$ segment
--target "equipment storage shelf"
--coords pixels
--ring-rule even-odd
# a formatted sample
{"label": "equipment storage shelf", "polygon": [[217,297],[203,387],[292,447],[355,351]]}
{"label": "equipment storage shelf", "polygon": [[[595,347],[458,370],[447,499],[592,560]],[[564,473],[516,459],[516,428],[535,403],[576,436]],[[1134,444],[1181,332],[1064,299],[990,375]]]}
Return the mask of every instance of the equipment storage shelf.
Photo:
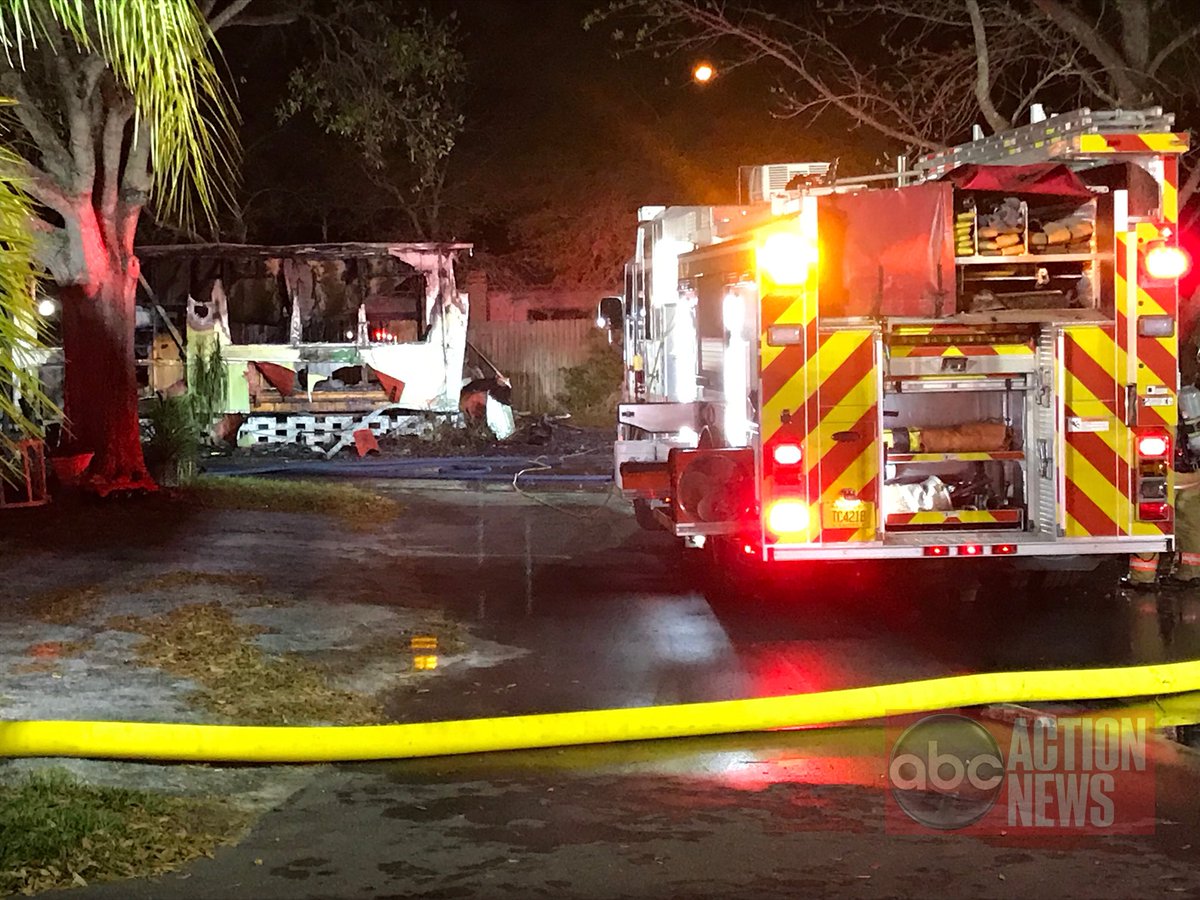
{"label": "equipment storage shelf", "polygon": [[887,335],[887,367],[896,376],[884,379],[883,412],[883,460],[885,471],[881,508],[885,529],[897,532],[929,530],[1023,529],[1028,509],[1026,423],[1031,386],[1034,382],[1036,327],[1002,325],[975,328],[915,326],[899,326]]}
{"label": "equipment storage shelf", "polygon": [[1033,194],[1016,196],[964,190],[955,194],[955,232],[956,308],[959,313],[977,313],[1006,310],[1093,309],[1097,306],[1099,260],[1104,259],[1112,237],[1097,234],[1097,199]]}
{"label": "equipment storage shelf", "polygon": [[894,453],[888,450],[886,458],[887,463],[910,464],[953,462],[979,462],[1009,460],[1009,461],[1024,460],[1024,452],[1017,450],[990,452],[930,453]]}
{"label": "equipment storage shelf", "polygon": [[1034,263],[1040,264],[1055,263],[1070,263],[1089,262],[1101,258],[1100,254],[1086,252],[1084,253],[1045,254],[1026,254],[1018,256],[999,257],[995,256],[969,256],[956,258],[956,264],[962,266],[988,265],[997,266]]}

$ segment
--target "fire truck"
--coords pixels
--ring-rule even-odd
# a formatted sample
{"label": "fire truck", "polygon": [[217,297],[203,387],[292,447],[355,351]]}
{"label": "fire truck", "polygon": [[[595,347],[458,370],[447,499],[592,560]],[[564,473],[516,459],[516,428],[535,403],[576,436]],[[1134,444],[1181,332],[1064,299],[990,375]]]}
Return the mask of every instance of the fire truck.
{"label": "fire truck", "polygon": [[663,527],[692,547],[707,545],[755,562],[938,557],[1016,557],[1032,568],[1091,568],[1106,554],[1163,552],[1173,547],[1173,466],[1178,384],[1178,282],[1190,263],[1178,244],[1178,172],[1189,137],[1175,130],[1173,116],[1157,108],[1138,111],[1077,110],[926,156],[893,175],[834,181],[826,163],[751,168],[749,203],[724,207],[646,207],[640,211],[635,252],[626,269],[624,295],[600,301],[603,324],[622,331],[626,375],[615,446],[615,478],[645,527]]}

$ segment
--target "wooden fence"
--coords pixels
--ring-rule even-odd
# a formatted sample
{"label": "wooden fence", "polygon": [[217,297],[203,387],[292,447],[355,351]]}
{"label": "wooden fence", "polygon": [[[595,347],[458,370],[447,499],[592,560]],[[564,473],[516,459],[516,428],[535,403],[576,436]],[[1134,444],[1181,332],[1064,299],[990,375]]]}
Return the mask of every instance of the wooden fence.
{"label": "wooden fence", "polygon": [[580,364],[587,359],[596,327],[590,320],[573,320],[491,322],[472,324],[468,330],[468,340],[512,381],[513,389],[513,406],[515,410],[539,413],[562,410],[558,399],[565,389],[564,369]]}

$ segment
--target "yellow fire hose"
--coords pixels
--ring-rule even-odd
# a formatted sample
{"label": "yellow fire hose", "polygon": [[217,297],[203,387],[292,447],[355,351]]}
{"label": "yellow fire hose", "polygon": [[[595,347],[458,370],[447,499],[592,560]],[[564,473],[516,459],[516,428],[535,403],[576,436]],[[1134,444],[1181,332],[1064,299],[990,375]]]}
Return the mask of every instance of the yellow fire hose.
{"label": "yellow fire hose", "polygon": [[989,704],[1146,697],[1200,690],[1200,660],[1176,663],[1115,668],[978,674],[798,695],[641,708],[555,713],[426,723],[359,726],[260,726],[68,721],[0,721],[0,757],[42,756],[200,762],[283,763],[393,759],[746,732],[884,718],[892,715]]}

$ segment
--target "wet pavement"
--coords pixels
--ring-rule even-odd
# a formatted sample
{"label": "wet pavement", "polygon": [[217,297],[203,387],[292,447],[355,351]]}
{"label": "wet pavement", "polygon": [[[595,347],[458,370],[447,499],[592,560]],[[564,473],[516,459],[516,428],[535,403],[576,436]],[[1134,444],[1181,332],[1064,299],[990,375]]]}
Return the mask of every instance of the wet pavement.
{"label": "wet pavement", "polygon": [[[1200,893],[1200,765],[1194,752],[1160,740],[1153,744],[1157,816],[1146,834],[1024,837],[893,832],[885,817],[887,733],[880,727],[857,727],[329,767],[259,823],[245,842],[168,878],[72,890],[75,897],[563,897],[1028,896],[1125,897]],[[485,640],[521,650],[489,669],[451,669],[408,681],[387,694],[387,713],[400,722],[779,695],[980,671],[1069,667],[1200,658],[1200,593],[1124,594],[1108,569],[1070,592],[989,571],[976,593],[963,566],[830,566],[790,570],[786,584],[734,598],[705,591],[709,576],[685,562],[667,538],[639,531],[620,502],[600,493],[525,497],[486,490],[405,493],[405,527],[384,543],[339,553],[334,540],[319,543],[314,585],[342,584],[346,601],[437,607]],[[229,564],[253,566],[267,577],[302,564],[295,546],[272,558],[228,542]]]}

